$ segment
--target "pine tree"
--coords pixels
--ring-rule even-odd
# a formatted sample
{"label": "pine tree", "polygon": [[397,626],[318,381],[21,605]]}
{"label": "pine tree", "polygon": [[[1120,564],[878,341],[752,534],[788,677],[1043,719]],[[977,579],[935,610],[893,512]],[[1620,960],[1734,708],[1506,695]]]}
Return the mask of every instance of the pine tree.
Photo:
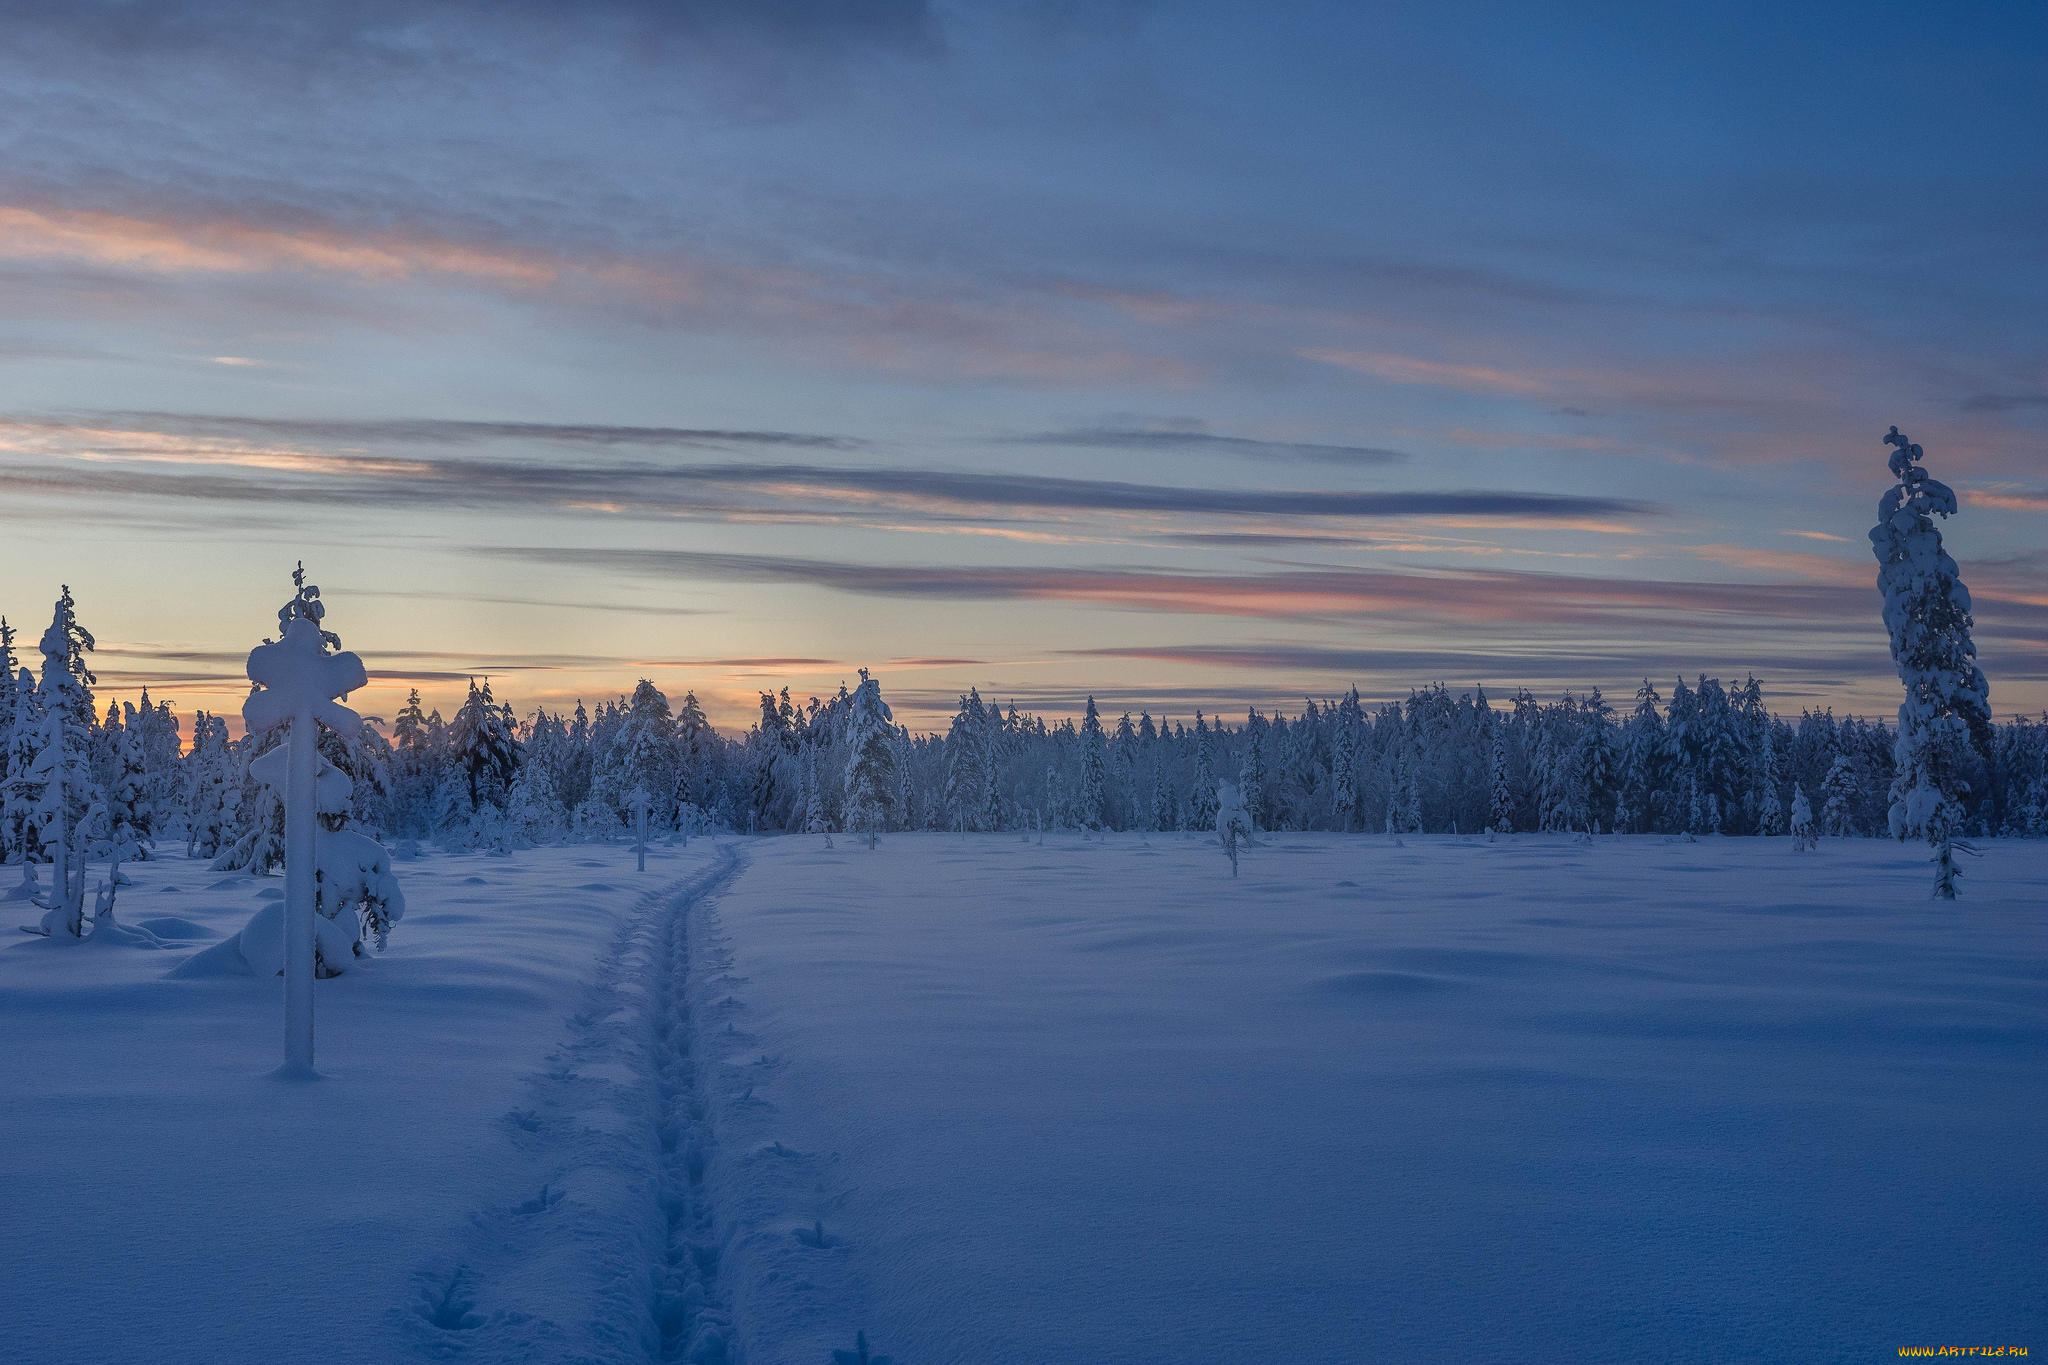
{"label": "pine tree", "polygon": [[977,713],[981,706],[978,693],[971,692],[960,697],[960,705],[950,725],[945,744],[946,764],[945,804],[950,824],[961,833],[980,826],[984,780],[983,767],[987,760],[982,751],[981,723]]}
{"label": "pine tree", "polygon": [[1192,742],[1194,750],[1193,767],[1188,800],[1188,816],[1186,828],[1196,831],[1214,829],[1216,785],[1211,746],[1211,732],[1202,713],[1197,710]]}
{"label": "pine tree", "polygon": [[1803,786],[1794,786],[1794,797],[1789,829],[1795,850],[1801,851],[1810,850],[1817,845],[1817,835],[1815,829],[1812,810]]}
{"label": "pine tree", "polygon": [[200,711],[195,718],[192,752],[188,759],[187,814],[187,855],[212,860],[233,837],[242,786],[237,774],[224,719]]}
{"label": "pine tree", "polygon": [[896,786],[895,738],[890,709],[882,700],[878,681],[861,668],[859,685],[851,697],[849,746],[851,751],[846,777],[845,824],[848,832],[864,838],[872,850],[889,821],[891,796]]}
{"label": "pine tree", "polygon": [[142,739],[132,723],[124,727],[116,745],[116,771],[103,796],[104,818],[94,852],[114,865],[148,859],[154,844],[155,813],[150,798]]}
{"label": "pine tree", "polygon": [[1828,837],[1846,837],[1856,832],[1853,811],[1859,791],[1859,785],[1853,761],[1845,754],[1837,754],[1827,772],[1820,789],[1823,800],[1822,823]]}
{"label": "pine tree", "polygon": [[805,749],[803,785],[805,791],[804,808],[804,828],[806,832],[823,835],[826,849],[832,847],[830,827],[825,811],[822,789],[818,776],[815,745]]}
{"label": "pine tree", "polygon": [[12,720],[7,732],[6,777],[0,784],[0,862],[12,860],[22,864],[23,887],[34,887],[34,864],[40,856],[41,841],[35,828],[41,785],[31,772],[39,748],[43,729],[34,674],[22,667],[13,676],[9,703]]}
{"label": "pine tree", "polygon": [[1348,833],[1354,829],[1360,793],[1360,768],[1363,715],[1355,685],[1337,707],[1332,748],[1332,796],[1334,809],[1341,831]]}
{"label": "pine tree", "polygon": [[449,738],[455,760],[466,784],[469,807],[473,812],[486,804],[502,810],[521,755],[521,747],[504,712],[494,700],[488,677],[480,688],[472,678],[466,699],[451,728]]}
{"label": "pine tree", "polygon": [[1976,662],[1970,597],[1953,559],[1945,552],[1935,520],[1958,511],[1955,493],[1919,466],[1925,452],[1893,427],[1884,441],[1893,448],[1888,464],[1898,483],[1881,498],[1877,525],[1870,532],[1892,653],[1907,695],[1900,708],[1888,823],[1895,839],[1924,838],[1934,850],[1936,899],[1956,897],[1955,852],[1969,847],[1961,838],[1973,771],[1990,758],[1991,721],[1986,680]]}
{"label": "pine tree", "polygon": [[1105,827],[1105,804],[1107,788],[1107,756],[1106,741],[1094,696],[1087,697],[1084,717],[1080,732],[1080,774],[1075,813],[1076,825],[1086,831],[1099,831]]}
{"label": "pine tree", "polygon": [[1502,723],[1496,720],[1488,724],[1489,738],[1488,779],[1489,789],[1488,836],[1512,833],[1516,806],[1509,782]]}
{"label": "pine tree", "polygon": [[33,820],[42,855],[51,863],[53,878],[41,927],[54,940],[77,941],[83,935],[85,875],[84,862],[90,832],[93,701],[89,688],[98,681],[83,657],[94,648],[93,637],[78,624],[70,591],[65,585],[54,608],[52,623],[39,642],[44,665],[37,689],[40,731],[28,772],[36,792]]}
{"label": "pine tree", "polygon": [[1782,779],[1774,734],[1770,723],[1766,720],[1762,730],[1757,762],[1757,784],[1758,790],[1756,818],[1757,833],[1767,836],[1774,836],[1785,832],[1785,815],[1779,796]]}
{"label": "pine tree", "polygon": [[1233,877],[1237,877],[1240,846],[1249,843],[1253,832],[1252,823],[1236,784],[1225,780],[1218,786],[1215,819],[1215,830],[1231,864]]}
{"label": "pine tree", "polygon": [[1246,818],[1254,831],[1265,827],[1264,813],[1269,785],[1264,752],[1264,743],[1267,727],[1265,720],[1254,710],[1249,710],[1243,737],[1243,749],[1238,772],[1237,792]]}

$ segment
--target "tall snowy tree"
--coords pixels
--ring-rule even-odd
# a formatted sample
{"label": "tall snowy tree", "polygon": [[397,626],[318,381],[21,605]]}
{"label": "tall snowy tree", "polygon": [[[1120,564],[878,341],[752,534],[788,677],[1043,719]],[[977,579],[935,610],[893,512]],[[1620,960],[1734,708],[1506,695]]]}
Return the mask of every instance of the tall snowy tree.
{"label": "tall snowy tree", "polygon": [[17,861],[22,865],[22,885],[33,887],[34,866],[40,855],[35,813],[39,803],[41,784],[31,773],[41,743],[42,723],[34,674],[22,667],[13,676],[9,699],[11,722],[7,732],[6,775],[0,782],[0,862]]}
{"label": "tall snowy tree", "polygon": [[225,720],[202,711],[195,718],[192,751],[187,760],[186,832],[188,856],[214,859],[233,838],[242,784],[230,749]]}
{"label": "tall snowy tree", "polygon": [[847,832],[863,837],[872,850],[889,821],[891,799],[896,786],[895,737],[890,709],[882,700],[878,681],[861,668],[860,681],[851,698],[849,745],[851,752],[845,778],[845,824]]}
{"label": "tall snowy tree", "polygon": [[480,688],[472,678],[467,697],[451,727],[449,737],[455,760],[465,780],[471,810],[487,805],[503,809],[522,749],[492,694],[488,677]]}
{"label": "tall snowy tree", "polygon": [[1094,696],[1087,697],[1084,719],[1079,732],[1080,756],[1079,786],[1075,800],[1075,822],[1082,830],[1095,831],[1105,828],[1105,807],[1107,792],[1107,753],[1106,740]]}
{"label": "tall snowy tree", "polygon": [[1987,681],[1976,662],[1970,597],[1954,560],[1945,551],[1936,521],[1959,510],[1954,492],[1922,469],[1923,450],[1893,427],[1886,437],[1890,470],[1898,482],[1881,498],[1877,524],[1870,532],[1892,651],[1906,694],[1899,711],[1889,822],[1893,837],[1925,839],[1934,850],[1936,898],[1954,899],[1958,874],[1955,863],[1973,774],[1989,758],[1991,726]]}
{"label": "tall snowy tree", "polygon": [[1774,734],[1767,720],[1762,728],[1757,763],[1757,790],[1756,832],[1767,837],[1785,833],[1785,815],[1779,794],[1782,778]]}
{"label": "tall snowy tree", "polygon": [[90,835],[93,701],[89,688],[98,681],[84,659],[94,647],[93,637],[76,620],[74,601],[66,585],[54,608],[52,622],[39,641],[44,666],[37,687],[40,733],[28,773],[36,786],[35,826],[42,854],[51,865],[53,877],[42,927],[53,939],[77,941],[83,934],[84,861]]}

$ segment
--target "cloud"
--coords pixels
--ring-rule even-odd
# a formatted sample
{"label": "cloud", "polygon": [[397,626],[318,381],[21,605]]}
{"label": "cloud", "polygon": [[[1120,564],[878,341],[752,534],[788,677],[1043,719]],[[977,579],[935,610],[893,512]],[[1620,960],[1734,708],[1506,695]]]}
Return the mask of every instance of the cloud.
{"label": "cloud", "polygon": [[1467,570],[1427,573],[1347,568],[1309,568],[1247,573],[1182,572],[1128,568],[882,565],[797,557],[650,549],[480,547],[480,555],[655,578],[794,583],[857,594],[915,599],[1064,601],[1127,610],[1184,614],[1309,619],[1380,615],[1435,622],[1448,618],[1481,623],[1630,627],[1683,613],[1693,621],[1751,625],[1758,616],[1800,622],[1874,619],[1874,591],[1822,584],[1649,580],[1492,570]]}
{"label": "cloud", "polygon": [[1006,438],[1007,443],[1017,444],[1134,450],[1165,453],[1206,453],[1340,465],[1384,465],[1406,461],[1413,458],[1404,451],[1383,447],[1270,440],[1215,434],[1194,430],[1126,428],[1103,426],[1050,431]]}
{"label": "cloud", "polygon": [[[1485,650],[1386,647],[1356,648],[1276,643],[1272,644],[1128,646],[1062,651],[1065,657],[1081,659],[1127,659],[1184,666],[1315,675],[1327,692],[1329,678],[1384,680],[1405,678],[1412,687],[1431,681],[1457,679],[1511,687],[1530,683],[1582,688],[1644,677],[1660,680],[1695,674],[1703,665],[1697,651],[1663,649],[1598,651],[1582,649],[1517,649],[1511,645]],[[1890,668],[1889,655],[1880,648],[1789,653],[1743,650],[1738,670],[1789,675],[1804,679],[1876,676]]]}
{"label": "cloud", "polygon": [[[141,411],[114,411],[89,414],[74,420],[92,427],[193,433],[224,437],[442,446],[471,445],[515,441],[573,446],[667,448],[778,447],[842,450],[858,449],[866,443],[851,437],[762,430],[431,419],[286,419]],[[37,422],[14,420],[60,431],[72,423],[53,420]]]}
{"label": "cloud", "polygon": [[1963,399],[1959,406],[1965,411],[1983,413],[2003,413],[2032,408],[2048,408],[2048,392],[2032,392],[2012,393],[1982,392]]}
{"label": "cloud", "polygon": [[[0,426],[0,445],[71,457],[63,463],[23,464],[0,471],[0,487],[24,496],[128,496],[248,503],[281,502],[410,507],[430,498],[438,506],[527,510],[537,506],[655,516],[811,514],[824,509],[892,509],[936,517],[989,513],[1130,513],[1224,517],[1400,518],[1447,517],[1558,523],[1663,515],[1662,506],[1637,500],[1569,494],[1474,490],[1393,491],[1226,489],[905,467],[787,463],[591,463],[501,459],[379,457],[209,441],[146,429],[71,427],[31,421]],[[601,444],[782,443],[815,440],[774,433],[711,433],[662,428],[589,428],[480,423],[287,423],[277,425],[278,436],[353,436],[407,432],[442,442],[487,440],[492,434]],[[199,470],[255,467],[287,477],[261,480]],[[243,434],[264,434],[265,423],[251,421],[228,424]],[[164,473],[144,466],[176,465],[195,472]]]}
{"label": "cloud", "polygon": [[1552,391],[1551,383],[1527,374],[1488,367],[1435,362],[1393,353],[1333,348],[1301,348],[1295,353],[1303,358],[1399,384],[1444,387],[1466,392],[1521,397],[1541,396]]}
{"label": "cloud", "polygon": [[402,233],[348,234],[312,226],[286,230],[217,217],[186,222],[145,219],[106,213],[0,205],[0,258],[68,260],[174,274],[240,274],[293,268],[389,282],[425,273],[465,276],[503,285],[537,289],[557,282],[561,267],[537,253]]}
{"label": "cloud", "polygon": [[2005,488],[2001,489],[1974,489],[1963,491],[1962,500],[1965,505],[1979,506],[2005,510],[2048,512],[2048,489],[2029,490]]}

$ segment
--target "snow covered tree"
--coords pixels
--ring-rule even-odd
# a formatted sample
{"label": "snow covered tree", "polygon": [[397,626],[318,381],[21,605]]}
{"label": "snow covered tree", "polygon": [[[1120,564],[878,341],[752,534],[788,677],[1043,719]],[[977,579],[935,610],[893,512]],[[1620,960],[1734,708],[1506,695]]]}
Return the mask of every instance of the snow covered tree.
{"label": "snow covered tree", "polygon": [[1106,740],[1094,696],[1087,697],[1084,719],[1079,732],[1080,754],[1080,774],[1074,813],[1076,825],[1084,831],[1097,831],[1105,828],[1105,804],[1107,792],[1107,755]]}
{"label": "snow covered tree", "polygon": [[1421,832],[1420,794],[1412,743],[1406,735],[1397,735],[1388,753],[1388,792],[1384,829],[1389,836]]}
{"label": "snow covered tree", "polygon": [[1333,811],[1343,832],[1350,833],[1355,825],[1360,794],[1360,772],[1363,720],[1357,689],[1352,687],[1336,709],[1335,727],[1332,743],[1331,775]]}
{"label": "snow covered tree", "polygon": [[195,717],[192,753],[187,758],[186,832],[188,856],[212,859],[235,837],[236,813],[241,798],[242,784],[230,748],[224,719],[201,711]]}
{"label": "snow covered tree", "polygon": [[1186,829],[1196,831],[1214,829],[1217,788],[1211,742],[1212,734],[1202,713],[1197,711],[1192,743],[1194,750],[1192,777],[1190,783]]}
{"label": "snow covered tree", "polygon": [[1855,833],[1853,812],[1860,788],[1854,764],[1847,754],[1838,754],[1827,771],[1820,790],[1823,799],[1822,824],[1825,833],[1830,837],[1846,837]]}
{"label": "snow covered tree", "polygon": [[1774,735],[1767,721],[1762,731],[1757,763],[1757,782],[1759,793],[1757,798],[1756,829],[1760,835],[1774,836],[1785,832],[1785,816],[1779,795],[1782,779]]}
{"label": "snow covered tree", "polygon": [[521,747],[492,695],[488,677],[480,689],[473,678],[470,682],[468,694],[450,729],[449,737],[456,763],[466,781],[468,801],[472,812],[485,804],[502,809],[519,762]]}
{"label": "snow covered tree", "polygon": [[980,827],[983,804],[984,768],[988,761],[983,744],[982,704],[977,692],[972,689],[960,698],[960,706],[952,721],[946,740],[946,778],[945,801],[949,824],[962,833]]}
{"label": "snow covered tree", "polygon": [[805,793],[803,805],[804,831],[823,836],[826,848],[833,848],[830,824],[826,814],[822,789],[818,776],[815,745],[805,749],[803,781]]}
{"label": "snow covered tree", "polygon": [[1215,830],[1221,844],[1231,863],[1233,877],[1237,877],[1240,846],[1249,842],[1253,833],[1252,824],[1235,783],[1226,780],[1218,784],[1216,795]]}
{"label": "snow covered tree", "polygon": [[1803,787],[1795,785],[1790,824],[1790,831],[1795,850],[1801,851],[1810,850],[1817,845],[1817,836],[1811,807]]}
{"label": "snow covered tree", "polygon": [[[115,769],[110,787],[104,790],[102,828],[97,831],[94,852],[118,868],[121,863],[146,860],[153,848],[155,819],[141,737],[133,724],[124,727],[115,744]],[[116,869],[113,880],[121,876]]]}
{"label": "snow covered tree", "polygon": [[[280,638],[252,649],[246,670],[253,687],[242,708],[249,735],[281,730],[285,738],[250,770],[280,796],[285,810],[285,899],[277,906],[281,965],[285,979],[286,1075],[311,1075],[314,1062],[314,1007],[312,984],[322,958],[320,925],[332,919],[319,913],[321,810],[347,806],[354,783],[319,752],[319,726],[343,735],[359,732],[363,721],[337,700],[366,684],[366,674],[357,656],[339,651],[340,638],[321,625],[326,612],[317,588],[305,582],[303,565],[294,572],[295,597],[279,610]],[[348,865],[361,862],[349,849],[336,857]]]}
{"label": "snow covered tree", "polygon": [[896,785],[895,737],[890,709],[882,700],[878,681],[861,668],[859,684],[851,699],[849,747],[851,751],[845,782],[845,824],[848,832],[863,837],[871,849],[879,843],[879,835],[888,825],[891,797]]}
{"label": "snow covered tree", "polygon": [[1255,710],[1249,710],[1242,738],[1243,742],[1238,774],[1237,792],[1246,816],[1254,830],[1263,827],[1261,816],[1266,804],[1266,797],[1269,783],[1264,751],[1264,740],[1267,729],[1266,721]]}
{"label": "snow covered tree", "polygon": [[52,622],[39,641],[44,664],[37,688],[40,731],[28,770],[36,792],[33,820],[42,854],[51,865],[53,875],[41,928],[54,940],[78,941],[83,935],[85,878],[84,862],[90,835],[93,702],[89,687],[98,681],[84,660],[94,646],[93,638],[76,621],[74,601],[66,585],[54,608]]}
{"label": "snow covered tree", "polygon": [[22,865],[23,887],[33,887],[34,865],[42,848],[35,828],[35,812],[39,804],[40,784],[30,772],[41,744],[42,724],[34,675],[24,667],[14,673],[8,701],[11,719],[6,742],[5,777],[0,780],[0,862],[17,861]]}
{"label": "snow covered tree", "polygon": [[1497,720],[1489,724],[1488,776],[1489,796],[1487,833],[1491,836],[1513,832],[1515,803],[1509,780],[1501,722]]}
{"label": "snow covered tree", "polygon": [[1880,568],[1878,580],[1892,651],[1906,693],[1899,714],[1888,822],[1895,839],[1924,838],[1934,850],[1936,899],[1954,899],[1956,891],[1955,851],[1967,847],[1961,836],[1973,771],[1990,758],[1991,720],[1986,679],[1976,663],[1970,597],[1954,560],[1945,551],[1936,521],[1959,510],[1954,492],[1919,466],[1925,452],[1893,427],[1886,437],[1890,470],[1898,482],[1881,498],[1877,525],[1868,533]]}

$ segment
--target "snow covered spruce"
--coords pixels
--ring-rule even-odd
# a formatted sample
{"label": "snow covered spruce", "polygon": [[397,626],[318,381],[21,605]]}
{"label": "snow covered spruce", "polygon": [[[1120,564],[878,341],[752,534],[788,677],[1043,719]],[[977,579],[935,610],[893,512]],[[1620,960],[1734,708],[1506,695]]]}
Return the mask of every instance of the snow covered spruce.
{"label": "snow covered spruce", "polygon": [[1887,435],[1890,470],[1898,482],[1880,500],[1877,525],[1868,533],[1880,567],[1878,579],[1891,648],[1907,696],[1900,707],[1888,815],[1889,829],[1896,839],[1923,838],[1933,847],[1936,898],[1954,899],[1959,874],[1954,855],[1971,847],[1962,838],[1968,813],[1965,802],[1991,763],[1995,738],[1986,680],[1976,662],[1970,597],[1954,560],[1945,552],[1935,518],[1953,515],[1959,508],[1953,491],[1921,468],[1924,451],[1893,426]]}
{"label": "snow covered spruce", "polygon": [[[247,671],[254,687],[243,708],[246,731],[244,772],[258,785],[249,835],[216,856],[215,867],[238,866],[259,874],[281,863],[286,874],[285,898],[261,908],[237,935],[189,959],[178,971],[192,975],[237,971],[286,978],[287,1070],[309,1072],[313,1063],[313,979],[340,975],[365,951],[365,938],[381,950],[404,905],[388,856],[378,841],[348,827],[357,782],[322,750],[367,732],[363,720],[338,701],[368,681],[358,656],[339,650],[339,637],[323,627],[324,606],[300,569],[294,576],[295,596],[279,611],[280,637],[252,650]],[[209,765],[198,774],[205,810],[218,811],[218,747],[195,745],[195,757]]]}

